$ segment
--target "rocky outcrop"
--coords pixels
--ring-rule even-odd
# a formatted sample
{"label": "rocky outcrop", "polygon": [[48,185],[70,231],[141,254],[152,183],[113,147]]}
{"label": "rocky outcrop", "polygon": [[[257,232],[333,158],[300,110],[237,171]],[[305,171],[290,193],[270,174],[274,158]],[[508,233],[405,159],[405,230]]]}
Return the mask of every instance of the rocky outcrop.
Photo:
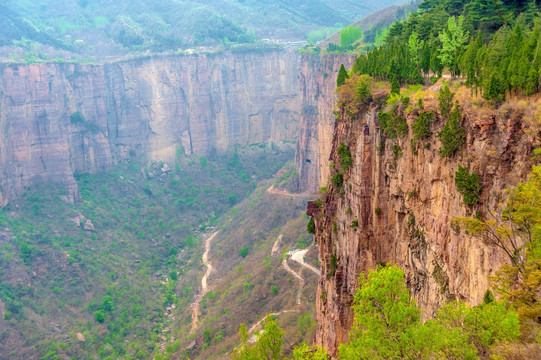
{"label": "rocky outcrop", "polygon": [[329,156],[331,148],[334,125],[334,117],[336,78],[341,65],[344,64],[346,68],[350,68],[356,58],[352,55],[341,54],[337,55],[303,55],[300,64],[300,90],[302,107],[296,151],[295,164],[297,174],[294,191],[301,192],[317,193],[320,184],[326,184],[329,173]]}
{"label": "rocky outcrop", "polygon": [[[411,126],[416,114],[408,115],[409,135],[395,140],[385,140],[380,129],[377,114],[380,107],[377,100],[356,119],[352,120],[343,114],[334,126],[331,157],[336,165],[340,160],[334,149],[342,142],[348,146],[353,158],[353,165],[344,175],[344,184],[338,187],[329,183],[329,191],[321,201],[309,203],[308,214],[314,217],[322,276],[320,280],[316,301],[318,321],[316,342],[335,354],[339,343],[347,341],[347,332],[353,321],[352,304],[360,273],[386,262],[396,263],[406,271],[407,284],[418,305],[424,310],[423,317],[430,317],[443,301],[457,298],[472,304],[480,303],[488,286],[488,278],[508,259],[496,248],[451,226],[452,219],[457,216],[472,216],[478,211],[484,216],[488,216],[488,209],[496,209],[509,197],[505,190],[525,179],[531,168],[532,149],[540,144],[540,131],[530,124],[524,112],[505,105],[500,110],[480,109],[463,102],[463,122],[467,132],[467,141],[458,154],[449,159],[442,158],[438,151],[440,143],[435,134],[443,128],[444,120],[436,121],[432,126],[433,135],[415,146],[411,146],[412,131]],[[459,164],[466,165],[480,176],[483,187],[480,205],[472,207],[464,206],[462,197],[456,190],[454,176]]]}
{"label": "rocky outcrop", "polygon": [[[291,141],[296,139],[300,109],[298,81],[298,53],[293,50],[269,50],[187,56],[173,56],[139,59],[97,65],[85,64],[51,64],[5,65],[0,68],[0,203],[5,204],[6,200],[37,181],[44,181],[62,184],[72,196],[78,192],[73,176],[73,172],[95,172],[125,158],[142,155],[151,160],[166,160],[174,157],[177,151],[203,155],[226,152],[238,145],[267,142]],[[79,111],[83,116],[70,120],[70,116]]]}

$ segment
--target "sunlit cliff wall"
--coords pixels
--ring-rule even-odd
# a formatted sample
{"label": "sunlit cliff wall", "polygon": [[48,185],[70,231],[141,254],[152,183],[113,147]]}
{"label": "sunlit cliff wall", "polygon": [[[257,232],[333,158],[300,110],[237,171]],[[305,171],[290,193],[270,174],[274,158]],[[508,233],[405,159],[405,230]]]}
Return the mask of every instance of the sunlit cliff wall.
{"label": "sunlit cliff wall", "polygon": [[[150,160],[170,160],[180,148],[186,154],[205,155],[230,151],[237,145],[265,142],[293,141],[297,137],[300,105],[298,71],[300,59],[296,50],[269,50],[189,56],[172,56],[130,60],[96,65],[86,64],[58,64],[2,65],[0,71],[0,204],[39,180],[63,184],[71,195],[77,195],[77,187],[73,177],[74,172],[93,172],[103,169],[120,160],[136,156],[145,156]],[[70,115],[78,111],[84,115],[84,122],[70,122]]]}

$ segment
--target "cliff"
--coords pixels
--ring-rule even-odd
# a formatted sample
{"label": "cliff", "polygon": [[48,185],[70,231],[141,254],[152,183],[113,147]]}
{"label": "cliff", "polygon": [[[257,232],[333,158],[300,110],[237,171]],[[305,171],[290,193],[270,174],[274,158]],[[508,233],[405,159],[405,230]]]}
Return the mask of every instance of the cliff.
{"label": "cliff", "polygon": [[297,174],[294,191],[316,193],[321,185],[326,183],[329,175],[329,156],[331,149],[332,138],[334,127],[334,112],[336,97],[335,91],[336,85],[336,78],[341,65],[350,68],[356,57],[352,55],[341,54],[320,56],[308,55],[303,55],[300,62],[300,92],[302,108],[299,127],[299,135],[297,141],[295,164]]}
{"label": "cliff", "polygon": [[[77,172],[94,172],[120,160],[139,155],[145,156],[152,161],[173,159],[179,147],[187,154],[207,155],[232,150],[237,145],[266,142],[292,141],[296,139],[300,102],[298,83],[298,53],[292,49],[267,51],[186,56],[174,56],[140,59],[96,65],[86,64],[41,64],[1,66],[0,74],[0,204],[5,204],[8,199],[39,180],[63,184],[72,198],[78,192],[73,176]],[[79,111],[83,116],[70,120],[70,116]]]}
{"label": "cliff", "polygon": [[[343,112],[334,125],[331,156],[335,165],[340,159],[335,150],[342,142],[350,148],[354,165],[345,172],[343,186],[329,184],[329,191],[320,201],[308,203],[308,214],[314,217],[322,276],[320,280],[316,301],[318,321],[316,341],[335,355],[339,343],[347,341],[347,332],[353,321],[352,304],[360,273],[383,263],[391,262],[399,265],[406,273],[408,287],[417,303],[424,310],[423,317],[431,317],[441,302],[457,298],[475,305],[481,302],[489,284],[488,279],[507,259],[501,250],[450,226],[455,216],[472,216],[479,210],[483,217],[506,201],[508,195],[505,191],[525,179],[531,168],[532,149],[540,144],[540,130],[530,123],[532,118],[522,106],[504,105],[498,110],[475,106],[465,97],[461,98],[463,121],[467,135],[466,143],[453,158],[442,158],[438,151],[440,143],[436,135],[443,128],[444,120],[438,120],[432,124],[432,135],[421,143],[411,147],[410,140],[413,135],[411,126],[416,116],[415,111],[406,117],[409,127],[409,134],[403,138],[386,141],[382,135],[377,115],[383,99],[382,94],[357,117],[352,119]],[[459,164],[466,165],[479,176],[483,187],[480,204],[472,208],[464,205],[462,197],[456,190],[454,176]],[[432,98],[432,109],[436,108],[434,98],[437,87],[427,92]]]}

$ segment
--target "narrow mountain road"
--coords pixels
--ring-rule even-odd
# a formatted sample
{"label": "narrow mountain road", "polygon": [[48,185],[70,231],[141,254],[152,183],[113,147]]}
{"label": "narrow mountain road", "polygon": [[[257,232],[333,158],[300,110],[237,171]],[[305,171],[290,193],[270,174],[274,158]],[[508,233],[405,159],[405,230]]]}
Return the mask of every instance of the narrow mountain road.
{"label": "narrow mountain road", "polygon": [[299,284],[299,288],[297,293],[296,302],[297,305],[301,305],[301,300],[302,292],[304,285],[304,279],[301,275],[297,273],[292,269],[289,266],[287,262],[287,257],[284,257],[283,262],[282,260],[282,265],[286,271],[292,275],[298,280]]}
{"label": "narrow mountain road", "polygon": [[308,269],[315,273],[315,274],[319,276],[321,275],[321,271],[313,266],[309,264],[304,261],[304,258],[306,254],[311,248],[312,247],[309,247],[305,249],[300,249],[292,251],[291,251],[287,254],[290,255],[291,259],[297,262]]}
{"label": "narrow mountain road", "polygon": [[248,329],[248,333],[251,334],[257,329],[266,318],[268,315],[273,316],[278,316],[284,313],[299,312],[301,311],[297,309],[291,309],[289,310],[283,310],[279,312],[266,314],[266,315],[261,318],[258,322]]}
{"label": "narrow mountain road", "polygon": [[202,260],[207,269],[204,275],[201,280],[201,291],[196,297],[194,302],[190,306],[192,310],[192,325],[190,333],[193,333],[197,329],[198,325],[198,319],[200,312],[200,305],[203,297],[208,291],[208,279],[214,268],[209,261],[209,254],[211,247],[212,242],[215,237],[220,231],[215,231],[206,237],[204,245],[205,250],[202,256]]}
{"label": "narrow mountain road", "polygon": [[309,192],[297,193],[293,193],[289,192],[286,190],[282,189],[278,189],[273,186],[275,185],[271,185],[267,190],[268,193],[285,196],[300,197],[307,197],[311,195]]}

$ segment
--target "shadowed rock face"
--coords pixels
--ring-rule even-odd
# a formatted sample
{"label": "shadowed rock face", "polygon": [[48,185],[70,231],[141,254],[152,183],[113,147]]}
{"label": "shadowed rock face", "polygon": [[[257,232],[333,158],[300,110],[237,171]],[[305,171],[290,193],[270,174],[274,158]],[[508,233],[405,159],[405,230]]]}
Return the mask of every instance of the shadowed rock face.
{"label": "shadowed rock face", "polygon": [[[341,142],[349,146],[353,159],[353,165],[344,175],[344,182],[340,189],[329,183],[329,192],[323,199],[323,205],[309,201],[307,213],[314,217],[322,275],[320,279],[316,300],[318,323],[315,342],[324,346],[335,356],[338,344],[347,341],[347,334],[354,317],[352,306],[360,273],[374,268],[381,263],[393,262],[405,270],[407,285],[426,318],[431,317],[442,302],[457,299],[476,305],[481,302],[489,284],[489,279],[509,258],[498,248],[455,229],[450,225],[455,216],[472,216],[479,209],[486,217],[489,209],[498,209],[498,204],[504,204],[509,195],[506,190],[525,180],[531,169],[532,150],[540,144],[539,132],[529,130],[528,120],[521,111],[503,111],[492,114],[476,113],[470,105],[463,120],[468,139],[459,153],[451,158],[443,158],[438,154],[439,142],[435,135],[444,126],[444,120],[434,123],[431,137],[417,146],[410,145],[414,115],[408,116],[410,135],[393,141],[383,139],[377,115],[379,108],[374,104],[356,119],[350,120],[343,113],[333,128],[331,159],[337,165],[340,157],[334,152]],[[461,195],[457,192],[454,178],[459,164],[466,165],[480,177],[483,187],[480,204],[472,208],[465,206]],[[400,156],[392,152],[392,145],[401,147]]]}
{"label": "shadowed rock face", "polygon": [[[71,196],[77,196],[77,187],[73,177],[73,172],[93,172],[103,169],[120,160],[141,154],[151,160],[171,160],[179,149],[186,154],[210,155],[234,149],[235,145],[248,145],[252,143],[288,141],[296,140],[300,110],[298,73],[299,65],[298,54],[294,51],[277,50],[271,51],[138,59],[98,65],[78,64],[37,64],[0,67],[0,204],[5,204],[8,198],[37,181],[44,181],[62,184]],[[69,116],[78,111],[84,115],[84,121],[71,121]]]}
{"label": "shadowed rock face", "polygon": [[341,54],[339,55],[327,55],[321,56],[305,55],[301,58],[300,71],[300,85],[302,108],[297,143],[295,163],[297,171],[296,186],[295,191],[302,192],[317,193],[319,187],[326,184],[329,174],[329,155],[331,151],[335,117],[333,113],[335,106],[336,96],[335,92],[337,75],[342,63],[348,69],[352,66],[355,59],[352,55]]}

